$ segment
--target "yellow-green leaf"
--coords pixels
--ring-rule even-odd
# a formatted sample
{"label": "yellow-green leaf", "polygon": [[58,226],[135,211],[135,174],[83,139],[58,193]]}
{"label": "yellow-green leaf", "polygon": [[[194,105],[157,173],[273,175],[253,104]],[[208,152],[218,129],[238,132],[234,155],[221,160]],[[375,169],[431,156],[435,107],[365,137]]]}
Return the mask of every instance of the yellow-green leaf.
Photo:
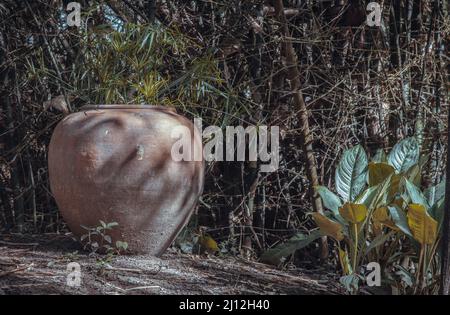
{"label": "yellow-green leaf", "polygon": [[389,200],[391,199],[399,192],[400,188],[400,181],[402,177],[402,175],[398,174],[393,174],[391,180],[390,186],[388,194],[388,198]]}
{"label": "yellow-green leaf", "polygon": [[408,224],[413,236],[420,244],[432,244],[435,242],[437,235],[437,223],[427,212],[425,206],[418,204],[410,204],[408,207],[408,214],[407,212]]}
{"label": "yellow-green leaf", "polygon": [[398,229],[395,225],[395,224],[390,217],[389,214],[387,207],[381,207],[377,209],[373,212],[372,216],[375,232],[377,235],[381,233],[382,224],[394,230],[398,230]]}
{"label": "yellow-green leaf", "polygon": [[352,272],[352,268],[350,264],[347,252],[339,248],[339,260],[344,274],[347,275],[351,274]]}
{"label": "yellow-green leaf", "polygon": [[394,167],[386,163],[378,163],[370,162],[368,166],[368,172],[369,186],[374,186],[381,183],[392,174],[396,171],[395,170]]}
{"label": "yellow-green leaf", "polygon": [[325,216],[319,213],[313,213],[312,215],[317,225],[320,229],[323,234],[332,237],[340,242],[344,237],[342,226],[338,223],[331,220]]}
{"label": "yellow-green leaf", "polygon": [[387,211],[387,207],[381,207],[379,208],[378,208],[374,211],[372,216],[373,220],[381,223],[386,221],[389,220],[389,216]]}
{"label": "yellow-green leaf", "polygon": [[367,215],[367,208],[365,205],[361,204],[356,204],[348,202],[347,201],[339,210],[339,211],[342,217],[346,220],[354,224],[356,224],[360,223],[364,221]]}
{"label": "yellow-green leaf", "polygon": [[219,250],[219,248],[217,242],[208,234],[203,234],[205,235],[200,235],[198,242],[200,246],[202,251],[208,252],[211,253],[218,252]]}

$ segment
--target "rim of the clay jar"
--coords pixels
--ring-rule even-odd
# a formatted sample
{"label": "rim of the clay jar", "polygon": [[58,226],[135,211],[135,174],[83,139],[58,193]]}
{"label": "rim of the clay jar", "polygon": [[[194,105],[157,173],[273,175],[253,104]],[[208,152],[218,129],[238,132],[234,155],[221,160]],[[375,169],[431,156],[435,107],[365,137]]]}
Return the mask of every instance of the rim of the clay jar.
{"label": "rim of the clay jar", "polygon": [[169,111],[176,112],[175,108],[156,105],[151,105],[147,104],[143,105],[135,104],[104,104],[98,105],[89,104],[82,106],[79,110],[79,111],[92,110],[113,109],[149,109],[164,110]]}

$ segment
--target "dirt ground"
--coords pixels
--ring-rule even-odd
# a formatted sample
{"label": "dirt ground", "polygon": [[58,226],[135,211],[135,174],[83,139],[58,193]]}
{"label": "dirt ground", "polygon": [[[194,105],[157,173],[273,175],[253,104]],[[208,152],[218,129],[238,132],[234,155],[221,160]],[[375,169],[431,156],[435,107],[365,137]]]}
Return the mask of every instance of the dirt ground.
{"label": "dirt ground", "polygon": [[[34,236],[0,235],[0,294],[135,294],[246,294],[342,294],[334,275],[319,269],[313,270],[294,269],[283,271],[271,266],[255,262],[251,262],[229,257],[211,257],[182,254],[171,248],[160,258],[145,256],[115,256],[110,259],[103,255],[95,255],[84,252],[70,236],[51,234]],[[81,268],[81,284],[78,288],[67,285],[68,274],[67,265],[71,262],[77,262]]]}

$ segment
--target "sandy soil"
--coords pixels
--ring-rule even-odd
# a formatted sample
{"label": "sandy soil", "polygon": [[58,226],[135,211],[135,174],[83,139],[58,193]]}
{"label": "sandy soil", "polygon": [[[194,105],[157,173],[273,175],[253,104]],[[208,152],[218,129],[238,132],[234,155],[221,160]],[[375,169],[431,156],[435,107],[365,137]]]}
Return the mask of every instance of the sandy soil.
{"label": "sandy soil", "polygon": [[[0,294],[156,294],[323,294],[338,294],[342,292],[336,282],[335,276],[319,269],[313,270],[296,269],[285,271],[263,264],[246,261],[230,257],[211,257],[182,254],[171,248],[160,258],[145,256],[115,256],[110,259],[103,255],[90,254],[81,250],[78,244],[70,236],[47,234],[35,236],[0,235]],[[81,284],[78,288],[67,285],[68,274],[67,265],[71,262],[77,262],[81,268]]]}

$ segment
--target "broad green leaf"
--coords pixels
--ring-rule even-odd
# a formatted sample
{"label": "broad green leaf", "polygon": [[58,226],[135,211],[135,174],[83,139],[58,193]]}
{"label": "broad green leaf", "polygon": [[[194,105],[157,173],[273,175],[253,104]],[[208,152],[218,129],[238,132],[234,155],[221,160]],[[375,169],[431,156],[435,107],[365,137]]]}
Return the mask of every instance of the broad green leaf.
{"label": "broad green leaf", "polygon": [[388,208],[386,207],[380,207],[375,210],[372,215],[372,221],[373,219],[374,228],[378,231],[375,231],[378,235],[381,231],[382,225],[384,225],[394,230],[398,230],[398,229],[395,224],[391,219],[389,215]]}
{"label": "broad green leaf", "polygon": [[389,164],[395,168],[397,172],[401,173],[406,171],[412,166],[418,163],[419,159],[419,147],[417,141],[414,137],[410,137],[404,139],[395,145],[391,151],[388,156],[388,160]]}
{"label": "broad green leaf", "polygon": [[445,198],[443,197],[438,201],[430,208],[429,213],[433,219],[435,219],[438,223],[438,233],[439,231],[440,233],[443,222],[444,214],[444,210]]}
{"label": "broad green leaf", "polygon": [[422,182],[421,170],[418,164],[416,164],[409,168],[405,173],[405,178],[406,178],[415,185],[418,186],[420,186],[421,180]]}
{"label": "broad green leaf", "polygon": [[420,169],[424,169],[423,168],[428,162],[430,155],[430,153],[426,153],[428,154],[423,154],[419,157],[419,161],[418,164]]}
{"label": "broad green leaf", "polygon": [[274,265],[279,265],[283,258],[285,258],[291,255],[297,250],[305,247],[311,243],[315,240],[323,236],[320,230],[316,230],[307,235],[300,233],[297,234],[284,243],[278,245],[270,249],[263,253],[261,257],[262,262]]}
{"label": "broad green leaf", "polygon": [[436,239],[437,235],[437,223],[427,212],[425,207],[421,204],[410,204],[408,207],[408,212],[407,216],[408,220],[408,224],[412,233],[414,238],[422,245],[427,244],[433,244]]}
{"label": "broad green leaf", "polygon": [[412,233],[409,227],[407,217],[403,210],[398,207],[398,206],[394,205],[392,206],[388,206],[388,207],[391,217],[395,224],[402,232],[411,237],[413,237]]}
{"label": "broad green leaf", "polygon": [[430,206],[434,205],[437,202],[442,198],[444,197],[445,193],[445,183],[446,181],[444,176],[444,179],[438,184],[434,186],[432,186],[428,188],[424,191],[424,195],[426,198]]}
{"label": "broad green leaf", "polygon": [[312,213],[315,222],[320,229],[323,235],[326,235],[334,238],[335,240],[340,241],[344,239],[343,229],[342,225],[336,222],[331,220],[325,216],[319,213]]}
{"label": "broad green leaf", "polygon": [[361,204],[357,204],[346,202],[339,210],[340,213],[343,218],[351,223],[356,224],[360,223],[364,221],[367,215],[367,208],[365,205]]}
{"label": "broad green leaf", "polygon": [[360,204],[364,204],[369,210],[371,207],[373,202],[379,191],[379,185],[376,186],[370,187],[369,187],[362,192],[357,198],[355,201],[355,203]]}
{"label": "broad green leaf", "polygon": [[316,186],[315,188],[316,190],[319,194],[320,195],[325,207],[331,211],[335,219],[337,219],[339,223],[346,224],[346,222],[341,216],[339,212],[339,207],[341,207],[342,203],[338,196],[336,195],[327,188],[323,186]]}
{"label": "broad green leaf", "polygon": [[358,145],[345,151],[340,161],[335,174],[336,190],[344,201],[354,201],[365,186],[365,173],[368,162],[366,154],[362,146]]}
{"label": "broad green leaf", "polygon": [[390,200],[396,196],[400,191],[400,182],[403,177],[402,176],[402,175],[397,174],[393,174],[391,179],[390,181],[388,197],[386,197]]}
{"label": "broad green leaf", "polygon": [[392,174],[396,171],[395,170],[394,167],[386,163],[378,163],[370,162],[368,166],[368,178],[369,186],[373,186],[377,185],[381,183]]}
{"label": "broad green leaf", "polygon": [[373,158],[372,157],[372,162],[377,163],[382,163],[387,162],[387,157],[383,149],[381,149],[381,148],[377,150]]}
{"label": "broad green leaf", "polygon": [[408,194],[413,204],[414,203],[423,205],[428,210],[429,206],[427,199],[422,193],[419,188],[409,181],[410,180],[405,179],[405,187]]}
{"label": "broad green leaf", "polygon": [[[371,198],[370,203],[368,202],[363,202],[367,207],[371,212],[374,208],[379,207],[388,203],[388,200],[392,199],[390,198],[389,197],[389,193],[392,188],[392,183],[391,185],[392,180],[395,175],[396,174],[390,174],[382,183],[375,186],[368,188],[371,189],[375,189],[375,191],[371,194]],[[362,203],[358,201],[357,203]]]}
{"label": "broad green leaf", "polygon": [[329,190],[327,187],[323,186],[316,186],[315,188],[316,192],[318,192],[322,200],[325,207],[326,208],[330,210],[334,213],[338,213],[339,206],[340,208],[342,204],[342,203],[338,196]]}

